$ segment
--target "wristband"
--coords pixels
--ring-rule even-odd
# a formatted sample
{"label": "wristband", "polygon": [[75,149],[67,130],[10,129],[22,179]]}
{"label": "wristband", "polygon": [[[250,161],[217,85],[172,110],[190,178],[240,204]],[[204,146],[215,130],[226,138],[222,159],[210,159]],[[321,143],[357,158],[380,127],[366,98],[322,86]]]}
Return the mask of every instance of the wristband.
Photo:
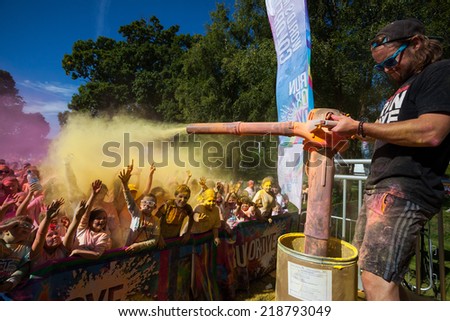
{"label": "wristband", "polygon": [[367,136],[365,135],[363,126],[365,122],[366,121],[360,121],[358,125],[357,134],[358,135],[364,138],[365,137]]}

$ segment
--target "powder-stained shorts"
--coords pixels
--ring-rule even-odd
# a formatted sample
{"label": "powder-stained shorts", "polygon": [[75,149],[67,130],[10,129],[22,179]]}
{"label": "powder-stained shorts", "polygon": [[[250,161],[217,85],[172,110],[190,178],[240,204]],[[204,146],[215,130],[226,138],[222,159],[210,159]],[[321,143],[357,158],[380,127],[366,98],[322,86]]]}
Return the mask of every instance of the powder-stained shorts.
{"label": "powder-stained shorts", "polygon": [[352,243],[359,249],[359,258],[358,263],[361,269],[372,273],[380,277],[389,282],[394,282],[399,284],[408,270],[410,260],[415,253],[415,246],[419,232],[428,220],[432,218],[433,214],[407,199],[401,198],[390,193],[383,193],[366,191],[362,207],[357,220],[355,235]]}

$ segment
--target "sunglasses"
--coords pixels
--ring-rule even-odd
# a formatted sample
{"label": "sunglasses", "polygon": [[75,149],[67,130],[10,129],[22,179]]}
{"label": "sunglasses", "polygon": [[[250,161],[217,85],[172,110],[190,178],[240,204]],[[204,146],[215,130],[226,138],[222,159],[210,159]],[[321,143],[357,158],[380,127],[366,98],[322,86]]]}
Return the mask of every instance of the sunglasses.
{"label": "sunglasses", "polygon": [[148,205],[152,207],[156,204],[154,201],[150,201],[142,200],[141,203],[143,205]]}
{"label": "sunglasses", "polygon": [[375,65],[374,66],[375,69],[379,71],[384,71],[385,68],[389,68],[389,69],[394,67],[400,62],[396,59],[408,46],[408,44],[402,44],[393,55],[386,59],[382,62]]}
{"label": "sunglasses", "polygon": [[0,174],[6,174],[10,171],[1,170],[0,169]]}

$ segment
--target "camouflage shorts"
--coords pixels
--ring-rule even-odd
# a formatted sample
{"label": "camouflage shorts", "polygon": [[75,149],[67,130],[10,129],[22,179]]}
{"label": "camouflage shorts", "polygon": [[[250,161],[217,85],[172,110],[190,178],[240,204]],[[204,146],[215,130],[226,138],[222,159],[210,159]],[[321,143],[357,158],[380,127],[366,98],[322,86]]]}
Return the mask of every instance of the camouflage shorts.
{"label": "camouflage shorts", "polygon": [[416,243],[418,234],[427,221],[432,218],[433,214],[407,199],[399,197],[388,192],[384,193],[366,191],[362,207],[359,214],[356,225],[356,229],[353,244],[359,249],[359,258],[358,263],[360,268],[381,277],[388,282],[393,282],[399,284],[408,270],[410,260],[414,256]]}

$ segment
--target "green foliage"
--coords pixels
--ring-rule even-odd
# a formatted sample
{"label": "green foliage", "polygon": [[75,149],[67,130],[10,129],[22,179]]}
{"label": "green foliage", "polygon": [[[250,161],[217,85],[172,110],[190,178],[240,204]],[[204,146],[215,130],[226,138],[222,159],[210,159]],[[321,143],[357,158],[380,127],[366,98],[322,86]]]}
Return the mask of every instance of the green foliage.
{"label": "green foliage", "polygon": [[122,111],[131,112],[137,116],[158,120],[173,114],[162,108],[163,101],[169,98],[173,100],[175,87],[171,85],[181,69],[179,59],[191,45],[195,38],[187,35],[176,35],[179,29],[176,25],[165,30],[156,17],[151,17],[148,22],[143,19],[133,22],[129,25],[121,27],[119,31],[126,40],[118,41],[104,37],[99,37],[96,41],[90,40],[79,40],[74,44],[72,54],[64,56],[63,67],[67,74],[73,79],[83,78],[88,82],[84,85],[80,86],[78,94],[74,95],[68,108],[73,111],[87,112],[94,116],[100,114],[112,115]]}
{"label": "green foliage", "polygon": [[[275,87],[277,70],[275,50],[266,12],[264,0],[237,0],[232,14],[224,4],[218,3],[215,11],[211,13],[212,23],[207,27],[205,36],[178,34],[178,26],[164,28],[156,17],[138,20],[118,29],[125,40],[117,41],[102,36],[95,40],[75,41],[72,53],[63,58],[63,69],[74,79],[83,78],[88,82],[80,87],[69,106],[72,111],[88,112],[93,115],[112,114],[125,110],[141,117],[172,122],[253,121],[276,121]],[[443,36],[448,44],[449,38],[444,32],[450,7],[449,3],[439,4],[435,1],[342,1],[320,0],[307,2],[312,36],[312,50],[311,69],[314,87],[315,107],[329,107],[343,110],[355,118],[375,119],[384,100],[391,94],[393,89],[382,74],[374,72],[373,63],[368,45],[370,40],[381,27],[393,20],[414,16],[424,21],[430,34]],[[446,47],[446,57],[450,56]]]}
{"label": "green foliage", "polygon": [[[450,3],[438,5],[436,1],[364,1],[360,0],[350,1],[321,0],[308,2],[308,6],[312,36],[312,59],[311,66],[314,89],[314,96],[316,107],[332,107],[345,111],[355,118],[364,117],[373,121],[378,114],[382,101],[393,93],[393,89],[382,74],[375,73],[369,47],[370,40],[376,33],[380,29],[391,21],[413,17],[419,18],[426,24],[428,35],[435,35],[444,36],[445,27],[443,21],[447,21],[450,8]],[[449,37],[445,36],[446,42],[448,45]],[[448,50],[445,57],[450,57]]]}
{"label": "green foliage", "polygon": [[222,5],[218,5],[217,11],[212,14],[212,23],[208,28],[208,32],[185,56],[183,62],[183,70],[180,76],[181,81],[176,95],[186,121],[190,122],[195,121],[207,122],[216,121],[276,121],[275,85],[276,77],[276,59],[274,47],[266,12],[264,1],[240,1],[234,14],[234,20],[230,19],[228,10]]}
{"label": "green foliage", "polygon": [[[74,44],[72,53],[63,58],[63,67],[68,75],[75,79],[85,79],[86,83],[81,86],[69,105],[70,112],[86,112],[92,115],[111,115],[123,111],[147,119],[184,123],[190,122],[277,121],[276,92],[277,61],[271,31],[266,12],[265,0],[236,0],[232,13],[224,4],[218,3],[215,11],[211,13],[211,24],[207,26],[205,35],[193,35],[179,34],[178,26],[164,28],[156,17],[138,20],[118,29],[124,40],[119,42],[102,36],[95,40],[79,40]],[[388,0],[354,1],[316,0],[307,2],[311,28],[312,42],[311,72],[313,81],[315,106],[340,109],[355,118],[366,118],[371,121],[375,120],[385,99],[392,94],[394,89],[386,80],[383,74],[374,71],[369,42],[379,29],[393,20],[414,17],[421,19],[427,27],[427,34],[443,36],[445,45],[449,43],[449,36],[445,33],[450,9],[449,1],[404,0],[400,1]],[[345,155],[358,157],[358,146],[354,143]],[[64,122],[68,115],[60,114],[60,121]],[[449,48],[445,47],[445,57],[450,57]]]}

